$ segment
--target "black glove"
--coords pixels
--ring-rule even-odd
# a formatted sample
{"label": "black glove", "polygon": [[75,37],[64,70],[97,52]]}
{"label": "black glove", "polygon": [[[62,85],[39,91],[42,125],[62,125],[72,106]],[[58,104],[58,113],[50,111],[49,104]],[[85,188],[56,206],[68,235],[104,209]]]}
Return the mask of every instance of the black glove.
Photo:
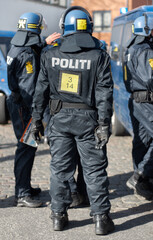
{"label": "black glove", "polygon": [[31,131],[33,139],[39,144],[41,140],[40,136],[44,136],[44,127],[41,120],[38,120],[32,119],[31,127]]}
{"label": "black glove", "polygon": [[95,135],[94,133],[96,142],[95,148],[98,149],[102,149],[103,146],[106,145],[107,141],[108,142],[110,134],[109,130],[109,126],[107,125],[99,125],[95,130]]}

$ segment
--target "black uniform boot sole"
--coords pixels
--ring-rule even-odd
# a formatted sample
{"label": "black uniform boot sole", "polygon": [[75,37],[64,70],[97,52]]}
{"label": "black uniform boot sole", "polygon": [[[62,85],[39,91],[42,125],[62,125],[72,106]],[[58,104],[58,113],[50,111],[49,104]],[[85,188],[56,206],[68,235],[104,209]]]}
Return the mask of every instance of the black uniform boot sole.
{"label": "black uniform boot sole", "polygon": [[23,207],[36,208],[41,206],[42,204],[43,203],[39,204],[41,203],[33,204],[21,203],[17,203],[17,207]]}

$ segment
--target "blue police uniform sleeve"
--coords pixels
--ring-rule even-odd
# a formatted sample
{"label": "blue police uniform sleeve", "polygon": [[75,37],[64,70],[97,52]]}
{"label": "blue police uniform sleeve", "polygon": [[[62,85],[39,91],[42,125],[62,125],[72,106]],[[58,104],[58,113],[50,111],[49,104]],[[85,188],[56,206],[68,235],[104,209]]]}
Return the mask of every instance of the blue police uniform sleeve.
{"label": "blue police uniform sleeve", "polygon": [[98,118],[99,118],[98,122],[101,124],[110,124],[111,122],[112,111],[113,95],[113,82],[111,74],[110,59],[109,55],[107,53],[105,54],[100,56],[100,59],[98,67],[97,76],[97,80],[95,94],[96,103],[96,107],[98,110]]}
{"label": "blue police uniform sleeve", "polygon": [[33,99],[32,109],[33,109],[32,113],[32,117],[36,120],[42,120],[44,111],[45,111],[46,107],[49,102],[49,83],[47,73],[45,66],[45,52],[41,57],[41,65],[39,74],[36,86],[35,93]]}
{"label": "blue police uniform sleeve", "polygon": [[16,71],[16,75],[18,82],[19,91],[24,103],[29,110],[31,111],[32,101],[35,89],[35,87],[38,75],[39,69],[36,68],[39,66],[35,66],[35,58],[33,53],[28,53],[30,52],[26,53],[28,54],[24,53],[19,56],[18,57],[19,61]]}
{"label": "blue police uniform sleeve", "polygon": [[144,86],[146,86],[147,90],[153,91],[153,50],[151,49],[147,49],[143,51],[142,51],[135,65],[135,69],[138,76],[142,81]]}

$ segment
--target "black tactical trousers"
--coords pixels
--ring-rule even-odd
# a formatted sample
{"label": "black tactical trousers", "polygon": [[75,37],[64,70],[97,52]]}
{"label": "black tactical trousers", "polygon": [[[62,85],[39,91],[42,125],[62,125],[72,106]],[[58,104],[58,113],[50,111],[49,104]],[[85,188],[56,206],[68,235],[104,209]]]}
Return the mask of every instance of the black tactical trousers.
{"label": "black tactical trousers", "polygon": [[17,197],[21,197],[32,194],[30,193],[31,183],[30,185],[31,177],[31,172],[34,160],[36,149],[36,148],[27,145],[19,141],[31,117],[31,115],[29,111],[20,104],[15,104],[11,96],[10,97],[7,101],[7,105],[9,110],[11,120],[13,125],[14,131],[15,134],[18,141],[17,146],[17,148],[15,154],[14,170],[15,180],[15,196]]}
{"label": "black tactical trousers", "polygon": [[[133,137],[133,144],[132,153],[134,170],[139,173],[146,177],[153,178],[153,140],[151,130],[150,128],[152,127],[152,131],[153,131],[152,122],[150,121],[152,117],[152,113],[148,111],[149,116],[146,115],[148,114],[145,114],[143,109],[141,109],[142,105],[141,103],[135,103],[134,100],[130,99],[129,101],[129,105],[131,120],[132,123],[134,136]],[[147,110],[148,103],[142,103],[146,110]]]}
{"label": "black tactical trousers", "polygon": [[50,188],[51,200],[51,209],[55,212],[66,212],[69,205],[71,204],[72,200],[70,196],[70,189],[68,181],[73,175],[75,170],[75,146],[77,146],[77,149],[80,156],[80,160],[83,168],[83,172],[88,194],[91,207],[91,214],[102,214],[110,211],[110,206],[108,190],[108,179],[107,175],[106,168],[108,164],[106,153],[106,146],[101,150],[96,150],[95,145],[94,130],[97,125],[97,113],[93,110],[66,109],[62,109],[62,110],[51,118],[50,123],[49,133],[51,154],[52,158],[51,163],[51,184]]}

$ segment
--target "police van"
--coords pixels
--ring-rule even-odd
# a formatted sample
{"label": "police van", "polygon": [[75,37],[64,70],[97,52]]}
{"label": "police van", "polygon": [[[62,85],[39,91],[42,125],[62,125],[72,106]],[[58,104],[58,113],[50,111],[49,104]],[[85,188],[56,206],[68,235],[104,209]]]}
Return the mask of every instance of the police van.
{"label": "police van", "polygon": [[126,49],[126,44],[131,37],[132,35],[132,25],[134,21],[136,18],[141,16],[146,12],[153,12],[153,5],[149,6],[142,6],[138,8],[132,10],[114,19],[112,30],[110,46],[111,65],[112,75],[114,83],[114,113],[112,119],[112,126],[113,134],[117,136],[121,135],[125,135],[128,132],[131,136],[132,134],[132,126],[129,113],[128,104],[128,100],[130,96],[130,95],[126,90],[124,83],[123,76],[123,61]]}
{"label": "police van", "polygon": [[10,42],[15,33],[14,32],[6,31],[0,31],[0,124],[8,123],[7,122],[9,117],[6,105],[6,98],[10,93],[10,91],[8,87],[7,76],[7,65],[6,60],[7,54],[10,48]]}

